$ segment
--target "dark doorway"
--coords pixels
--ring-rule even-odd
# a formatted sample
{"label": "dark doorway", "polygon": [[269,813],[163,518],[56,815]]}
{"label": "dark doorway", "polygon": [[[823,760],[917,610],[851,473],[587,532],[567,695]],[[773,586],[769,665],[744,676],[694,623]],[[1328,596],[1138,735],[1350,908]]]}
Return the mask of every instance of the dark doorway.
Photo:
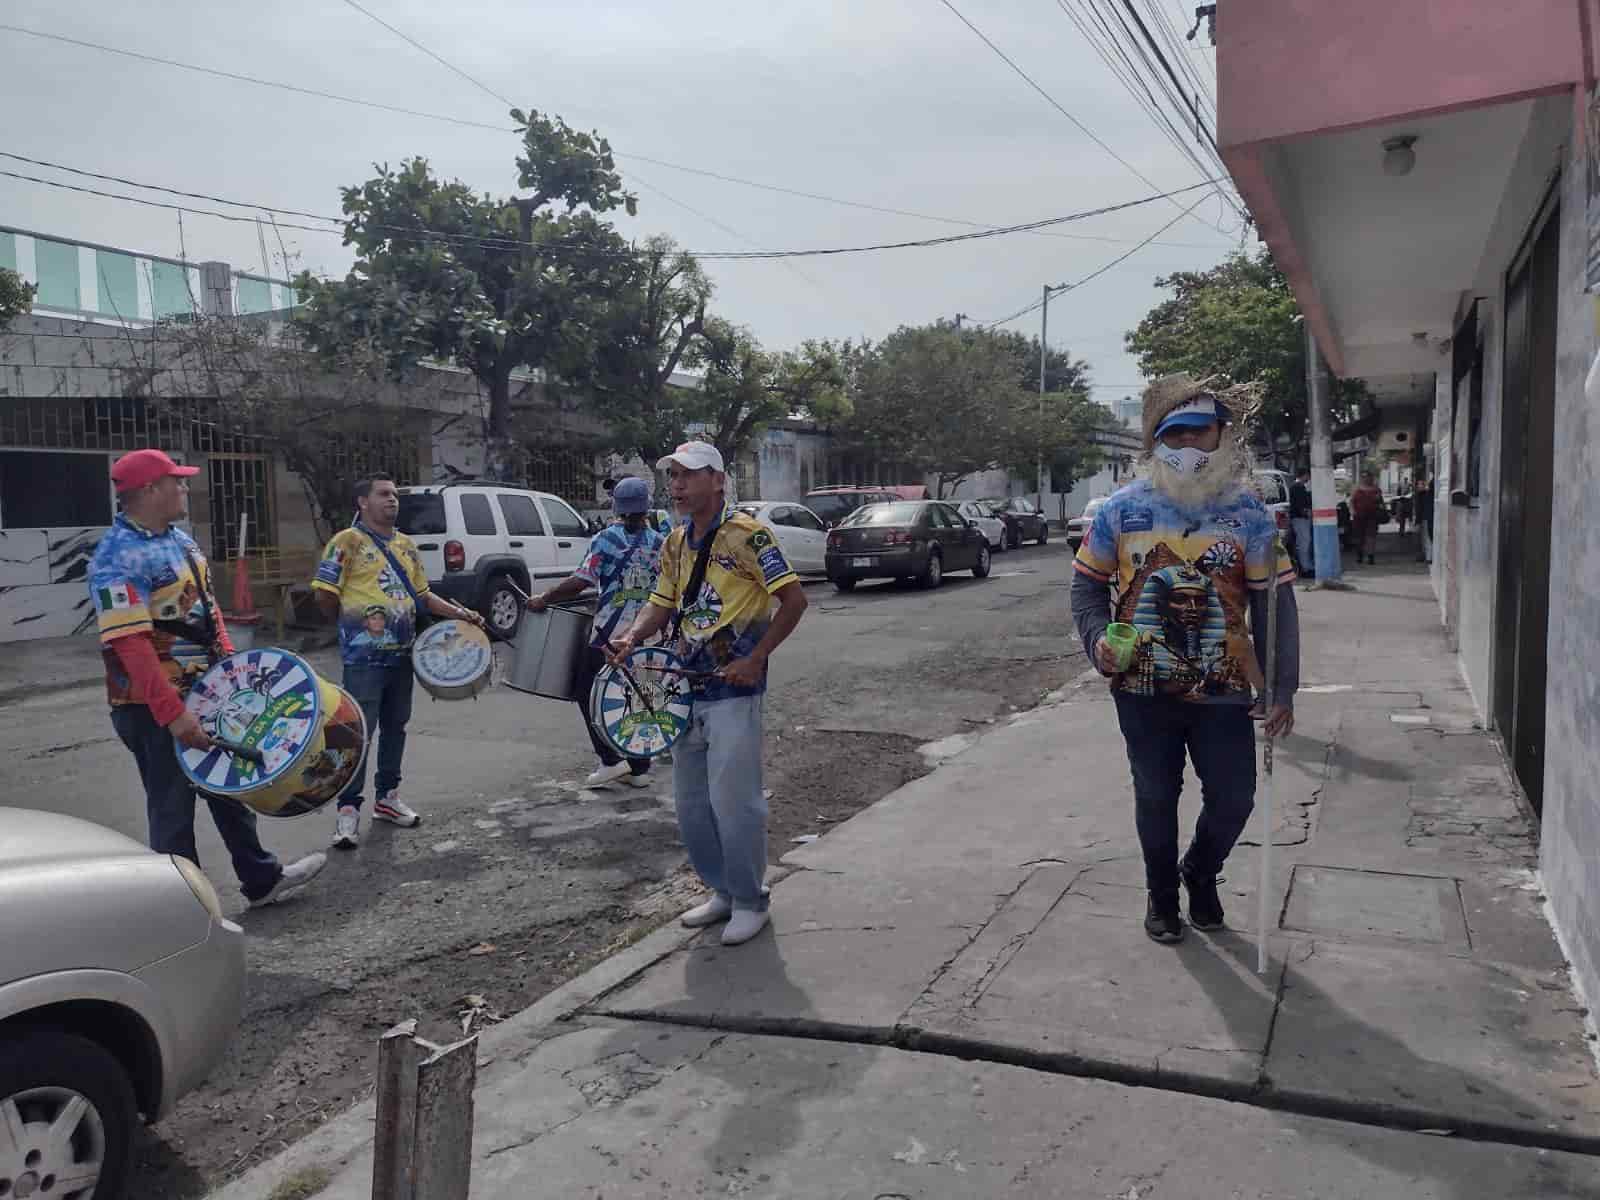
{"label": "dark doorway", "polygon": [[1494,623],[1492,706],[1494,720],[1511,755],[1513,768],[1535,812],[1541,812],[1544,763],[1547,623],[1553,495],[1553,444],[1559,251],[1559,207],[1551,201],[1507,273],[1500,488],[1499,562]]}

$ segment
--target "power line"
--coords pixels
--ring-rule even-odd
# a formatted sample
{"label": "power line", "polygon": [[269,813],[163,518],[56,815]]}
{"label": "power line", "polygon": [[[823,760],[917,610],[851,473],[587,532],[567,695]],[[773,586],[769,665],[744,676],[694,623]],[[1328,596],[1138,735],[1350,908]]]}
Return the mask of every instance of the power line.
{"label": "power line", "polygon": [[[932,238],[849,246],[784,250],[718,251],[684,251],[704,261],[823,257],[901,249],[926,248],[980,240],[1064,224],[1131,209],[1213,185],[1216,180],[1207,180],[1171,192],[1159,193],[1133,200],[1022,224]],[[238,223],[253,223],[255,218],[121,194],[0,169],[0,176],[51,187],[167,210],[192,213]],[[425,241],[455,242],[514,253],[527,253],[530,245],[518,239],[481,237],[399,226],[371,225],[375,229]],[[342,230],[284,222],[279,227],[342,237]],[[571,247],[577,254],[635,256],[640,252],[633,250],[610,252],[592,247]],[[545,243],[532,248],[542,253],[567,249],[558,243]],[[252,204],[247,207],[266,212],[282,211],[268,205]],[[244,206],[241,202],[225,202]]]}
{"label": "power line", "polygon": [[469,82],[501,103],[509,110],[517,107],[514,103],[504,97],[469,73],[446,60],[422,43],[389,23],[354,0],[345,0],[346,4],[437,62],[448,70]]}
{"label": "power line", "polygon": [[[185,71],[334,102],[475,129],[499,133],[515,132],[513,127],[420,110],[176,60],[62,35],[0,22],[0,30]],[[862,210],[975,229],[995,229],[1001,226],[847,199],[816,192],[752,180],[702,168],[692,167],[647,155],[614,149],[615,155],[688,174],[773,193]],[[1120,243],[1128,239],[1038,230],[1038,236]],[[1209,249],[1223,248],[1189,243],[1169,243],[1184,248]]]}

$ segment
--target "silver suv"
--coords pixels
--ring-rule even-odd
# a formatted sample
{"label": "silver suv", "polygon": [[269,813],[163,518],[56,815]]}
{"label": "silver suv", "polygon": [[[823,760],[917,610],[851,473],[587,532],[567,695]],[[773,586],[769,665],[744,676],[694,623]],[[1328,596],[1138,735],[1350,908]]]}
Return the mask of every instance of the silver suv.
{"label": "silver suv", "polygon": [[399,488],[400,508],[397,524],[416,544],[432,588],[445,598],[481,612],[497,633],[508,638],[516,633],[524,607],[516,589],[533,592],[536,580],[564,578],[572,573],[586,557],[591,533],[591,524],[564,500],[552,494],[487,483],[445,484]]}

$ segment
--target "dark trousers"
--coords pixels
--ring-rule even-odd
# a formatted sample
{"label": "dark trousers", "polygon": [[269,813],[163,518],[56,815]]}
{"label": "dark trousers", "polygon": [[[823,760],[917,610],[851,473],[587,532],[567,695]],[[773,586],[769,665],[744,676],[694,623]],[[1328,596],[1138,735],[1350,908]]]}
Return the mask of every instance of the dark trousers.
{"label": "dark trousers", "polygon": [[[579,663],[576,701],[597,756],[604,765],[610,766],[622,761],[621,757],[606,739],[598,726],[598,715],[590,711],[589,704],[594,680],[606,662],[604,650],[590,646]],[[644,774],[650,767],[650,759],[628,759],[633,775]]]}
{"label": "dark trousers", "polygon": [[336,803],[340,807],[361,807],[368,761],[376,760],[374,791],[379,798],[398,787],[401,781],[401,766],[406,740],[406,727],[412,712],[414,676],[410,659],[406,657],[401,662],[388,666],[344,665],[343,685],[363,711],[367,729],[367,742],[363,763]]}
{"label": "dark trousers", "polygon": [[[111,709],[111,720],[119,737],[135,758],[146,795],[150,849],[160,853],[180,855],[199,865],[194,830],[196,792],[178,763],[173,736],[155,721],[146,705],[123,705]],[[263,848],[258,838],[255,814],[238,801],[206,797],[212,818],[229,854],[246,899],[255,900],[271,891],[283,873],[277,857]]]}
{"label": "dark trousers", "polygon": [[1246,704],[1199,704],[1162,696],[1144,697],[1117,692],[1114,699],[1132,770],[1137,831],[1144,857],[1148,890],[1165,900],[1176,897],[1179,881],[1178,812],[1186,755],[1193,763],[1202,787],[1202,810],[1184,860],[1195,875],[1207,879],[1217,875],[1252,813],[1255,784],[1255,741],[1253,724]]}

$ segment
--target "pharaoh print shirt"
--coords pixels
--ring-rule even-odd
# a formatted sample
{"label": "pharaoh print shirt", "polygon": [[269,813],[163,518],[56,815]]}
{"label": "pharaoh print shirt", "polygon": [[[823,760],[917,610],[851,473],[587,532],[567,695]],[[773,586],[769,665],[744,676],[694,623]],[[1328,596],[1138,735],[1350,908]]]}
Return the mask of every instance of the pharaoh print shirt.
{"label": "pharaoh print shirt", "polygon": [[[386,556],[363,527],[358,526],[340,531],[329,541],[312,582],[312,588],[338,595],[340,605],[338,624],[342,661],[351,666],[410,666],[410,651],[416,629],[416,605],[411,592],[422,598],[429,591],[429,582],[414,543],[400,531],[384,543],[390,554]],[[390,556],[405,571],[411,586],[399,578],[389,561]]]}
{"label": "pharaoh print shirt", "polygon": [[[773,594],[799,579],[776,544],[770,531],[745,513],[731,512],[709,534],[713,539],[704,579],[697,596],[683,605],[678,650],[692,671],[715,671],[737,658],[748,657],[769,629]],[[660,574],[649,602],[663,608],[678,609],[681,594],[687,589],[700,546],[689,542],[690,527],[685,523],[668,536],[662,554]],[[764,680],[750,689],[712,680],[696,691],[707,701],[760,694],[766,689]]]}
{"label": "pharaoh print shirt", "polygon": [[1201,703],[1249,703],[1264,684],[1247,628],[1247,591],[1267,589],[1275,571],[1281,583],[1294,581],[1294,569],[1277,536],[1274,518],[1257,497],[1245,491],[1229,493],[1199,510],[1184,510],[1143,479],[1117,492],[1101,509],[1078,551],[1074,569],[1113,588],[1115,619],[1133,626],[1139,632],[1134,665],[1114,681],[1113,687],[1137,695],[1163,695]]}

